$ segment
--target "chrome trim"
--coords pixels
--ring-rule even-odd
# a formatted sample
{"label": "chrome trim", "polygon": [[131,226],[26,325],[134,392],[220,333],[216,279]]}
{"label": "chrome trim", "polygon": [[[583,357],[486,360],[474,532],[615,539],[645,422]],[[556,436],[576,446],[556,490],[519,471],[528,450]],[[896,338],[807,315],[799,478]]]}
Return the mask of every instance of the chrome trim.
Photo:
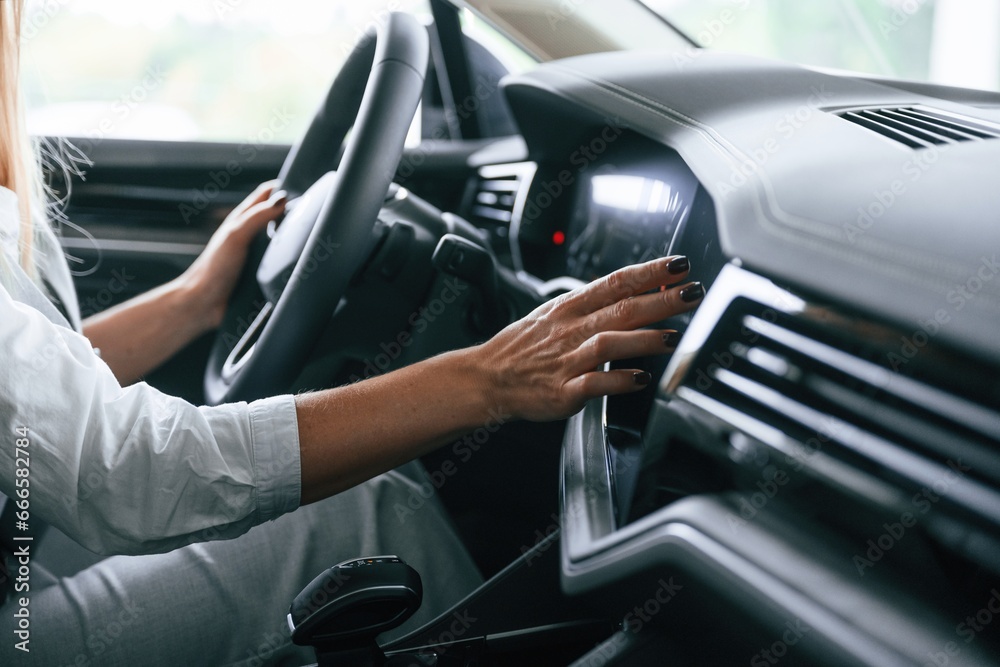
{"label": "chrome trim", "polygon": [[230,382],[246,363],[255,351],[256,340],[274,309],[274,305],[268,301],[261,309],[240,339],[228,354],[221,371],[221,376],[224,381]]}
{"label": "chrome trim", "polygon": [[704,346],[733,301],[741,297],[746,297],[778,312],[794,315],[803,313],[807,307],[806,301],[779,287],[769,280],[730,263],[724,267],[696,312],[662,377],[659,390],[661,394],[673,394],[679,387],[695,357]]}
{"label": "chrome trim", "polygon": [[522,217],[528,194],[537,169],[537,163],[530,161],[524,162],[489,165],[479,168],[478,173],[480,179],[489,180],[514,176],[517,180],[514,204],[512,208],[509,226],[510,232],[509,237],[512,263],[516,272],[524,271],[518,238]]}
{"label": "chrome trim", "polygon": [[[561,520],[564,532],[568,530],[575,536],[574,545],[585,544],[602,539],[615,531],[614,500],[608,454],[606,414],[607,397],[591,400],[581,412],[571,417],[567,424],[562,458],[561,503]],[[571,548],[574,557],[586,557]]]}

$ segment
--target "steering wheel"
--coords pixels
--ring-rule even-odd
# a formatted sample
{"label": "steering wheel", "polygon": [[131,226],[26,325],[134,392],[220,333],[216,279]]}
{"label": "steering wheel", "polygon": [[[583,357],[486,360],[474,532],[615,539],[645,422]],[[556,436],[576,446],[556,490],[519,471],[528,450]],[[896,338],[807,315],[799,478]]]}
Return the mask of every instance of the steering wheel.
{"label": "steering wheel", "polygon": [[[373,242],[373,229],[399,163],[410,124],[422,94],[429,55],[429,40],[426,28],[410,15],[392,12],[384,23],[368,31],[354,47],[303,137],[291,150],[278,177],[292,205],[271,239],[258,265],[245,269],[214,342],[205,376],[205,399],[210,404],[254,399],[287,389],[302,368],[352,278],[366,258]],[[246,305],[246,294],[257,294],[256,314],[248,325],[240,305]],[[345,150],[337,166],[340,146]]]}

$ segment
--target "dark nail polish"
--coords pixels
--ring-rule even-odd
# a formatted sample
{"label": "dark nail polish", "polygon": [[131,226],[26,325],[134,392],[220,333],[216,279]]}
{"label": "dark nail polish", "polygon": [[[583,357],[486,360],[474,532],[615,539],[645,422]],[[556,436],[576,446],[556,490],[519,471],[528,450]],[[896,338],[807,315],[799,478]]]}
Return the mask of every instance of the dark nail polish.
{"label": "dark nail polish", "polygon": [[676,331],[670,331],[663,334],[663,341],[665,346],[671,348],[676,347],[679,342],[681,338],[681,334]]}
{"label": "dark nail polish", "polygon": [[646,372],[636,372],[633,376],[634,381],[636,385],[642,386],[646,386],[650,384],[652,377],[650,373]]}
{"label": "dark nail polish", "polygon": [[680,291],[680,299],[686,303],[692,303],[702,299],[705,295],[705,290],[703,285],[700,283],[694,283]]}
{"label": "dark nail polish", "polygon": [[687,257],[676,257],[669,262],[667,266],[668,273],[675,275],[681,274],[688,271],[690,268],[690,263]]}

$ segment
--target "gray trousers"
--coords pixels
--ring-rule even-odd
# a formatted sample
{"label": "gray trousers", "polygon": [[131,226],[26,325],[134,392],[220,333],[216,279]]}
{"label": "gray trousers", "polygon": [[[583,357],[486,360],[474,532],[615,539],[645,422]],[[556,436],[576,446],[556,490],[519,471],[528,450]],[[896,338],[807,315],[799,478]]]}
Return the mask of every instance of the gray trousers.
{"label": "gray trousers", "polygon": [[237,539],[191,545],[162,555],[99,557],[86,551],[51,528],[31,563],[30,622],[30,654],[15,649],[15,622],[11,600],[0,611],[0,665],[88,666],[105,665],[151,666],[156,665],[303,665],[316,661],[311,650],[291,645],[286,620],[289,603],[304,585],[325,569],[343,560],[369,555],[396,554],[417,569],[423,579],[424,601],[419,613],[391,635],[398,636],[434,617],[472,591],[482,579],[437,501],[418,486],[412,466],[405,475],[395,470],[343,493],[254,528]]}

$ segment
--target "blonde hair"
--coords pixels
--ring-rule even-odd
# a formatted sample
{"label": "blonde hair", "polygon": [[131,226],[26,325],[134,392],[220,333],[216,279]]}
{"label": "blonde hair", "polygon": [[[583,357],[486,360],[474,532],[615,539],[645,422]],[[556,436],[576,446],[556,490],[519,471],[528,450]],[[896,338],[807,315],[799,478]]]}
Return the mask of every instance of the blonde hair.
{"label": "blonde hair", "polygon": [[36,159],[24,126],[24,115],[19,90],[20,54],[20,24],[25,0],[0,0],[0,184],[18,194],[20,219],[19,240],[19,262],[29,276],[35,277],[35,266],[33,250],[34,230],[31,204],[42,201],[39,197],[41,183]]}

